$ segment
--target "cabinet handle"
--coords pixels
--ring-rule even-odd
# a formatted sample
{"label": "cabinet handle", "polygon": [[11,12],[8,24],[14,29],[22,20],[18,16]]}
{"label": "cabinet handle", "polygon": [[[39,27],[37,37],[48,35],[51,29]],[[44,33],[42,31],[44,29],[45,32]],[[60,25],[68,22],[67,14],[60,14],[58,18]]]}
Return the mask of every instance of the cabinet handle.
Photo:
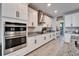
{"label": "cabinet handle", "polygon": [[32,27],[34,25],[32,21]]}
{"label": "cabinet handle", "polygon": [[51,39],[51,34],[50,37]]}
{"label": "cabinet handle", "polygon": [[70,25],[73,26],[73,24]]}
{"label": "cabinet handle", "polygon": [[37,41],[36,39],[34,43],[35,43],[36,45]]}
{"label": "cabinet handle", "polygon": [[19,11],[16,11],[16,17],[19,17]]}
{"label": "cabinet handle", "polygon": [[46,40],[46,37],[44,37],[44,40]]}

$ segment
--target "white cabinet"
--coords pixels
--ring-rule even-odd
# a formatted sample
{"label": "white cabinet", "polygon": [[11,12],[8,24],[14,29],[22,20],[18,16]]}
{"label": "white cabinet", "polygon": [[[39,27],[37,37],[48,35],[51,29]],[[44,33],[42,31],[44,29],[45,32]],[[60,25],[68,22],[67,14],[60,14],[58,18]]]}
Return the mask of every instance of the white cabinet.
{"label": "white cabinet", "polygon": [[56,30],[56,21],[54,17],[52,20],[52,30]]}
{"label": "white cabinet", "polygon": [[2,4],[2,16],[10,18],[20,19],[23,20],[27,20],[27,18],[28,12],[27,14],[28,10],[27,8],[28,4],[15,3],[4,3],[6,4]]}
{"label": "white cabinet", "polygon": [[76,13],[68,15],[65,16],[65,27],[78,27],[79,25],[79,12],[77,13]]}
{"label": "white cabinet", "polygon": [[72,15],[66,15],[65,18],[65,27],[71,27],[72,25]]}
{"label": "white cabinet", "polygon": [[51,33],[51,40],[54,40],[55,38],[55,33]]}
{"label": "white cabinet", "polygon": [[71,34],[65,34],[64,40],[65,39],[64,41],[66,42],[70,42],[71,38]]}
{"label": "white cabinet", "polygon": [[14,4],[8,3],[9,4],[5,3],[3,4],[2,5],[2,16],[9,17],[16,18],[16,16],[17,4],[15,2]]}
{"label": "white cabinet", "polygon": [[35,42],[35,37],[28,37],[27,45],[30,51],[31,51],[35,49],[36,40]]}
{"label": "white cabinet", "polygon": [[36,46],[36,48],[40,47],[44,42],[43,41],[43,36],[41,35],[37,36],[36,35],[36,40],[37,42],[35,46]]}
{"label": "white cabinet", "polygon": [[44,21],[47,26],[47,27],[51,27],[52,25],[52,18],[47,16],[48,15],[44,15]]}
{"label": "white cabinet", "polygon": [[41,46],[42,44],[42,39],[44,39],[40,36],[42,35],[38,36],[29,37],[27,43],[28,47],[30,51],[35,49]]}
{"label": "white cabinet", "polygon": [[72,26],[75,27],[79,26],[79,13],[74,13],[76,14],[72,14]]}
{"label": "white cabinet", "polygon": [[18,10],[16,11],[19,11],[19,17],[18,18],[23,20],[27,20],[28,14],[28,4],[18,4]]}
{"label": "white cabinet", "polygon": [[50,34],[49,33],[45,35],[46,37],[45,43],[46,41],[46,44],[49,40],[50,42]]}
{"label": "white cabinet", "polygon": [[28,26],[31,27],[36,27],[38,23],[37,19],[38,21],[38,12],[35,10],[29,7],[28,10]]}

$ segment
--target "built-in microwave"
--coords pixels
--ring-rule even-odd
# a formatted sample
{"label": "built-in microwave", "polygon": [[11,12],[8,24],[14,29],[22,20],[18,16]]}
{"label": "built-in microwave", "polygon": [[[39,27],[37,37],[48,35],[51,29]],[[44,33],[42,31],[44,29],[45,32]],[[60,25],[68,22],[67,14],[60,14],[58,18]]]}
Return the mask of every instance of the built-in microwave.
{"label": "built-in microwave", "polygon": [[27,24],[23,23],[17,23],[9,22],[5,22],[5,28],[4,26],[5,30],[4,33],[5,41],[4,39],[5,43],[5,44],[4,48],[5,46],[4,54],[7,54],[13,52],[26,46],[26,41],[27,43],[26,36],[26,32]]}

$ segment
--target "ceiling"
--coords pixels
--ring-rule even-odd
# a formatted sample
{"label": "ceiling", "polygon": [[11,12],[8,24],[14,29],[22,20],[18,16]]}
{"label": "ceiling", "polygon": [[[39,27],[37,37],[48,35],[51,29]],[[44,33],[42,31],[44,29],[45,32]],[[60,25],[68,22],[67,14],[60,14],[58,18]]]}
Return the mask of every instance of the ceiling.
{"label": "ceiling", "polygon": [[[53,17],[61,16],[72,11],[77,11],[75,10],[79,11],[79,3],[51,3],[51,6],[49,7],[48,8],[47,3],[31,3],[31,5],[35,7],[39,10],[41,10],[46,13]],[[54,13],[54,10],[58,10],[58,12],[56,13]]]}

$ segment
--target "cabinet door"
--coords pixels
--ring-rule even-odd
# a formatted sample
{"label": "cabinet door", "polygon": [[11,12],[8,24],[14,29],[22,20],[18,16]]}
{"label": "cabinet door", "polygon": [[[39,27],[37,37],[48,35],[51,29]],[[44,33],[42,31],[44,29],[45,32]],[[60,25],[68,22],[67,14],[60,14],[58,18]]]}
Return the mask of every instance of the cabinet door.
{"label": "cabinet door", "polygon": [[48,38],[49,36],[49,41],[54,39],[54,33],[49,33]]}
{"label": "cabinet door", "polygon": [[34,37],[29,37],[27,43],[27,45],[30,51],[34,50],[35,48],[35,41]]}
{"label": "cabinet door", "polygon": [[2,6],[2,16],[9,17],[16,18],[16,14],[17,4],[16,3],[10,4],[12,3],[3,3]]}
{"label": "cabinet door", "polygon": [[71,34],[65,34],[65,40],[63,41],[67,42],[70,42],[71,38]]}
{"label": "cabinet door", "polygon": [[72,26],[75,27],[79,26],[79,13],[74,13],[76,14],[72,14]]}
{"label": "cabinet door", "polygon": [[52,30],[56,30],[56,21],[53,17],[52,24]]}
{"label": "cabinet door", "polygon": [[49,36],[50,38],[51,41],[53,38],[53,36],[51,32]]}
{"label": "cabinet door", "polygon": [[28,8],[26,7],[29,5],[20,3],[19,5],[18,3],[18,7],[19,15],[19,19],[26,20],[27,20],[28,12],[27,14],[28,10],[27,12]]}
{"label": "cabinet door", "polygon": [[52,33],[52,40],[54,40],[56,38],[55,33]]}
{"label": "cabinet door", "polygon": [[36,42],[35,47],[37,48],[41,46],[42,44],[42,37],[40,36],[36,36]]}
{"label": "cabinet door", "polygon": [[51,18],[46,15],[44,15],[44,21],[47,26],[47,27],[51,27],[52,23],[51,25],[52,21],[52,18]]}
{"label": "cabinet door", "polygon": [[28,25],[30,26],[32,26],[36,27],[38,22],[37,23],[38,17],[38,12],[35,10],[31,8],[27,9],[29,10],[29,15],[28,13],[29,17],[28,20],[29,18],[28,23],[29,21]]}
{"label": "cabinet door", "polygon": [[49,24],[48,22],[49,26],[47,27],[52,27],[52,19],[53,18],[49,17]]}
{"label": "cabinet door", "polygon": [[46,44],[50,39],[50,35],[48,34],[44,35],[46,36],[46,41],[45,39]]}
{"label": "cabinet door", "polygon": [[72,15],[66,15],[65,18],[65,27],[71,27],[72,25]]}

